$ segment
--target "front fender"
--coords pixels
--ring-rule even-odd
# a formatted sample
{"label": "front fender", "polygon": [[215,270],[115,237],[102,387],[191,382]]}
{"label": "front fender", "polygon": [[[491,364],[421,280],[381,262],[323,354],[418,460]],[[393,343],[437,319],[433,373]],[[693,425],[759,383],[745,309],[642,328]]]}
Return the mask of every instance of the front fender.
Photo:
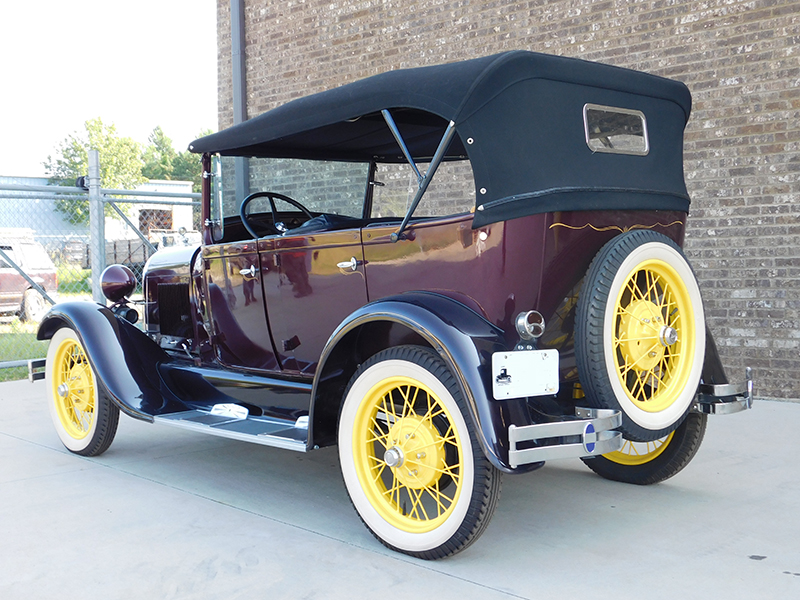
{"label": "front fender", "polygon": [[[333,367],[327,368],[329,361],[348,337],[358,333],[359,329],[370,323],[381,322],[397,323],[411,330],[424,339],[443,359],[457,380],[470,412],[465,417],[471,420],[484,453],[494,466],[510,473],[508,431],[509,424],[526,425],[531,423],[525,400],[494,401],[491,390],[491,353],[506,350],[502,330],[462,303],[441,294],[428,292],[414,292],[386,298],[368,304],[352,313],[333,333],[322,353],[317,371],[312,394],[313,402],[309,421],[313,424],[320,382],[331,375]],[[531,465],[512,470],[518,472],[538,467]]]}
{"label": "front fender", "polygon": [[38,340],[50,339],[58,328],[68,326],[77,333],[100,383],[110,398],[119,408],[132,417],[152,422],[152,416],[169,410],[177,399],[164,385],[157,369],[159,363],[169,361],[169,357],[160,347],[141,331],[126,321],[115,316],[108,308],[90,302],[68,302],[55,305],[41,322],[37,335]]}

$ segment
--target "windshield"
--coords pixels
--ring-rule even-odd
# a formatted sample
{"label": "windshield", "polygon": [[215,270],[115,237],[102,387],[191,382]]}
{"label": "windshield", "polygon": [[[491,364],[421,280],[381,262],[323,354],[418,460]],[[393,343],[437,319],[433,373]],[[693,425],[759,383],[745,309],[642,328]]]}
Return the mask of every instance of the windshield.
{"label": "windshield", "polygon": [[[293,198],[313,212],[335,214],[356,217],[362,217],[364,197],[369,171],[369,163],[356,163],[276,158],[260,158],[238,159],[231,157],[215,157],[218,166],[214,180],[215,201],[219,203],[222,218],[238,216],[242,198],[236,196],[236,163],[246,164],[249,193],[260,192],[276,192]],[[265,198],[253,201],[251,211],[269,210],[269,201]],[[279,211],[295,211],[298,209],[278,200],[277,207]]]}
{"label": "windshield", "polygon": [[[371,164],[359,162],[319,161],[279,158],[240,158],[215,156],[212,183],[212,221],[214,225],[213,238],[218,241],[225,239],[224,225],[226,220],[232,219],[238,220],[243,194],[236,194],[238,168],[247,172],[246,184],[248,195],[258,192],[275,192],[295,200],[314,214],[322,213],[369,219],[403,218],[418,188],[418,181],[409,164],[377,163],[374,177],[373,196],[370,214],[362,214]],[[414,218],[442,217],[472,212],[475,206],[474,181],[470,161],[463,160],[442,163],[415,212]],[[269,198],[255,198],[248,206],[248,214],[271,214]],[[299,212],[299,207],[275,198],[276,211],[286,213]],[[427,162],[420,162],[419,166],[424,174],[430,166]]]}

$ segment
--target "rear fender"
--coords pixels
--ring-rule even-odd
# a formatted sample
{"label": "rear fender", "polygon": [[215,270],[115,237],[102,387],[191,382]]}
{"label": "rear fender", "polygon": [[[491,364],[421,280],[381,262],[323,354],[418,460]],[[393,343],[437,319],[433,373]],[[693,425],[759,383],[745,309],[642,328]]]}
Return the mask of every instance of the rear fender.
{"label": "rear fender", "polygon": [[701,378],[701,383],[716,385],[729,383],[728,379],[723,366],[710,328],[706,324],[706,341],[704,361]]}
{"label": "rear fender", "polygon": [[37,336],[39,340],[50,339],[60,327],[69,327],[77,333],[100,383],[112,401],[127,414],[135,418],[152,422],[154,415],[173,410],[179,401],[164,384],[158,373],[158,364],[170,360],[168,356],[160,347],[141,331],[126,321],[115,316],[108,308],[90,302],[68,302],[55,305],[41,322]]}
{"label": "rear fender", "polygon": [[[525,400],[494,401],[491,390],[491,358],[493,352],[506,350],[503,331],[460,302],[437,293],[413,292],[387,298],[368,304],[351,314],[332,335],[322,353],[313,388],[309,440],[314,440],[314,426],[320,426],[322,418],[332,419],[339,409],[341,398],[334,394],[327,394],[322,390],[332,380],[338,379],[335,389],[342,392],[357,364],[367,359],[370,354],[358,352],[360,335],[369,332],[372,324],[397,324],[413,332],[417,340],[430,346],[445,362],[455,377],[470,411],[465,417],[472,422],[485,455],[495,467],[508,472],[512,470],[509,464],[508,426],[513,423],[517,425],[531,424]],[[372,345],[373,354],[382,347]],[[525,471],[524,467],[513,472]]]}

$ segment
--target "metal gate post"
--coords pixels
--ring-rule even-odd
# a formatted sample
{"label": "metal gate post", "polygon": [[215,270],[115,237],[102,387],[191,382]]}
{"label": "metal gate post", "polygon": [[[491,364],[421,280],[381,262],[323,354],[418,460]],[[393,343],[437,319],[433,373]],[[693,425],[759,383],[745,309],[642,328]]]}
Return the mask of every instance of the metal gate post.
{"label": "metal gate post", "polygon": [[[246,71],[245,30],[245,0],[230,0],[231,41],[232,78],[233,98],[233,111],[234,125],[247,120]],[[234,174],[236,200],[240,202],[250,194],[249,161],[248,157],[234,157]]]}
{"label": "metal gate post", "polygon": [[100,280],[101,273],[105,267],[105,251],[104,204],[101,189],[99,151],[92,149],[88,153],[89,202],[90,214],[90,247],[92,296],[94,301],[105,305],[106,303],[101,289]]}

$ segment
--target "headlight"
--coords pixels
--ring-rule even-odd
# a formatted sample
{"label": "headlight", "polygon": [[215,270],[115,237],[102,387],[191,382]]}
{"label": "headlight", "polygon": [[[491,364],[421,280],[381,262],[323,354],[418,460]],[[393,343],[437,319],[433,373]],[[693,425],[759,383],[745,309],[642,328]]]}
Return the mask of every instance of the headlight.
{"label": "headlight", "polygon": [[101,289],[104,296],[112,302],[116,303],[130,295],[135,290],[137,283],[136,277],[128,267],[121,265],[109,265],[102,273],[100,278],[101,282]]}

